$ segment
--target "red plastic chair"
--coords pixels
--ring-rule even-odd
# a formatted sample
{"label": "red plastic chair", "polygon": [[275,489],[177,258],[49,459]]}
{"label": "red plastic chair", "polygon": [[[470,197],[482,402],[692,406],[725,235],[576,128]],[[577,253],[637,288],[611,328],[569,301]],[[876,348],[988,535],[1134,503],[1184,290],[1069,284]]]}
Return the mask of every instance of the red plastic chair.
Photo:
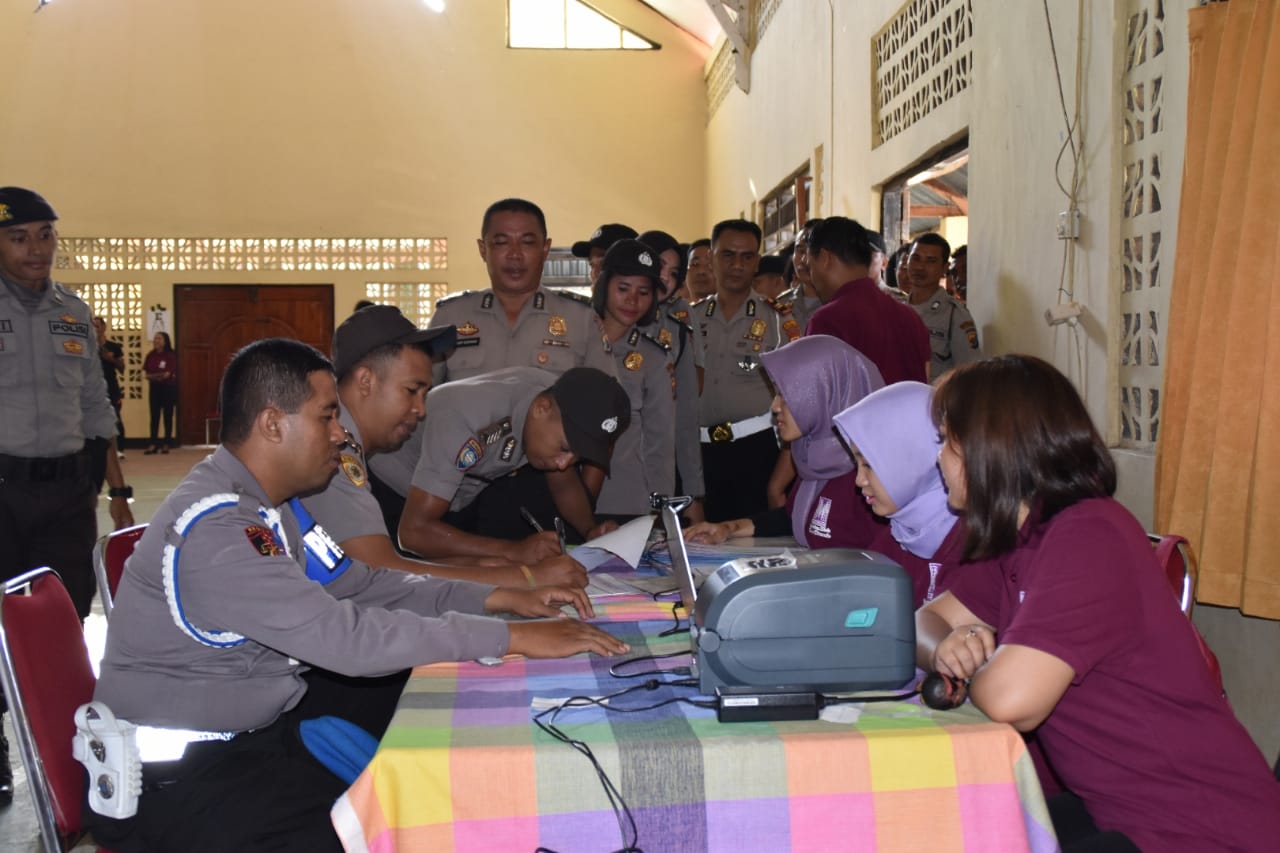
{"label": "red plastic chair", "polygon": [[99,538],[93,549],[93,562],[100,597],[106,618],[110,619],[114,605],[114,600],[124,568],[125,562],[133,552],[138,541],[147,528],[148,524],[144,523],[112,532]]}
{"label": "red plastic chair", "polygon": [[[1148,534],[1155,549],[1157,559],[1184,613],[1190,619],[1193,606],[1196,584],[1198,577],[1198,568],[1189,544],[1185,538],[1176,534],[1164,535]],[[1193,630],[1203,658],[1220,689],[1226,694],[1222,680],[1220,664],[1198,630],[1193,626]]]}
{"label": "red plastic chair", "polygon": [[16,739],[33,797],[41,837],[46,851],[67,850],[83,833],[82,814],[86,770],[72,756],[75,711],[81,704],[91,701],[95,683],[78,615],[58,575],[51,568],[38,568],[6,582],[0,595],[0,677],[10,710]]}

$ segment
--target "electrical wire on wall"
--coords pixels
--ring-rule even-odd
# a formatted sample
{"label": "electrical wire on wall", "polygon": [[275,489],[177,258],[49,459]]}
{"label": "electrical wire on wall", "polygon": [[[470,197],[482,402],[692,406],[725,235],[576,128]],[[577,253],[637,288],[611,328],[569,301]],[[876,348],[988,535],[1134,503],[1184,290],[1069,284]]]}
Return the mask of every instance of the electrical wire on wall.
{"label": "electrical wire on wall", "polygon": [[[1065,127],[1065,137],[1054,164],[1055,181],[1068,202],[1059,224],[1059,236],[1063,244],[1061,267],[1055,308],[1046,312],[1047,321],[1054,326],[1065,323],[1071,331],[1070,345],[1074,347],[1076,380],[1083,398],[1087,399],[1087,375],[1084,368],[1084,350],[1079,319],[1080,309],[1075,296],[1075,267],[1080,218],[1078,200],[1083,143],[1080,127],[1081,123],[1082,53],[1084,33],[1084,0],[1077,0],[1077,20],[1073,112],[1068,113],[1048,0],[1042,0],[1058,95]],[[1069,149],[1071,153],[1070,183],[1064,186],[1062,179],[1062,162]]]}

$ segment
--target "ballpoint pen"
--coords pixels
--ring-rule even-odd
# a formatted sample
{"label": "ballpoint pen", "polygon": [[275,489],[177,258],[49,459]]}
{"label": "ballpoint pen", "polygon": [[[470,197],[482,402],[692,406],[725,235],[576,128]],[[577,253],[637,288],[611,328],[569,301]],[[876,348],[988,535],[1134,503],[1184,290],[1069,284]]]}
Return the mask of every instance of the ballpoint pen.
{"label": "ballpoint pen", "polygon": [[544,529],[533,515],[527,508],[523,506],[519,508],[519,512],[522,518],[538,533],[542,533]]}
{"label": "ballpoint pen", "polygon": [[565,525],[562,519],[558,515],[554,519],[554,525],[558,538],[560,548],[562,554],[567,554],[566,537]]}

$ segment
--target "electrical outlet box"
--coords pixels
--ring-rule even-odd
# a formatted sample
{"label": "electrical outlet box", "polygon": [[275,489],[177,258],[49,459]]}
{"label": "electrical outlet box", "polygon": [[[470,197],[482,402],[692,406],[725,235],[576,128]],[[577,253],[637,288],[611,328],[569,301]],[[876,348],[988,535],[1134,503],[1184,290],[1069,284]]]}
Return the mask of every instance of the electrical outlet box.
{"label": "electrical outlet box", "polygon": [[1082,313],[1082,308],[1079,303],[1072,301],[1058,304],[1046,309],[1045,316],[1046,323],[1050,326],[1055,326],[1068,322],[1075,323]]}
{"label": "electrical outlet box", "polygon": [[1058,213],[1057,238],[1075,240],[1079,239],[1080,233],[1080,211],[1075,208]]}

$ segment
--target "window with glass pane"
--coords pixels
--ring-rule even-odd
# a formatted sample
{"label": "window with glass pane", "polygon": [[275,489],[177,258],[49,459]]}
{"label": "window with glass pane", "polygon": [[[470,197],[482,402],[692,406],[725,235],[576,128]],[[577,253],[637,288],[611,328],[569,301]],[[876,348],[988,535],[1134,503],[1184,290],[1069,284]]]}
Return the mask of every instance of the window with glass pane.
{"label": "window with glass pane", "polygon": [[658,49],[659,45],[622,26],[581,0],[508,0],[508,46],[514,48],[569,49],[614,49],[641,50]]}

